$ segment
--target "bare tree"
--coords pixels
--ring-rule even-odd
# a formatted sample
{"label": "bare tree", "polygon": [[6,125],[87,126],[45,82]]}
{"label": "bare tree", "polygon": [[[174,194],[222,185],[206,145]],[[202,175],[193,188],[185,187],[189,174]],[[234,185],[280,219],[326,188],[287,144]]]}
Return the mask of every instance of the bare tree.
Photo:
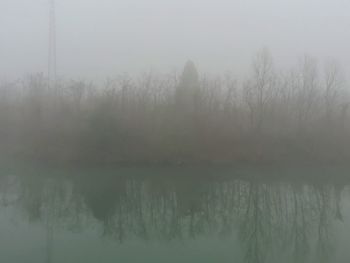
{"label": "bare tree", "polygon": [[339,105],[340,99],[341,94],[344,83],[344,78],[341,71],[339,64],[336,60],[328,60],[325,66],[324,81],[325,88],[324,95],[325,104],[326,120],[329,126],[331,126],[334,119],[334,114],[336,109]]}
{"label": "bare tree", "polygon": [[251,120],[257,132],[261,132],[266,112],[267,105],[272,98],[276,77],[274,70],[272,57],[268,49],[264,48],[258,52],[254,59],[252,67],[253,69],[253,74],[250,80],[245,83],[245,99],[249,107],[251,116]]}
{"label": "bare tree", "polygon": [[316,103],[318,92],[317,94],[318,84],[318,71],[317,62],[315,58],[305,55],[300,62],[299,67],[299,77],[297,101],[296,107],[299,126],[299,131],[305,130],[306,125],[309,120],[310,115],[314,105]]}

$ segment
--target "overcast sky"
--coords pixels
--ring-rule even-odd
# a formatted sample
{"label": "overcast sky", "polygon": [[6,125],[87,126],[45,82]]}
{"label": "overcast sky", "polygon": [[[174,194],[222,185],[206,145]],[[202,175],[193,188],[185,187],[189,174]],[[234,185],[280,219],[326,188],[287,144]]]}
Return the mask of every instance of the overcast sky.
{"label": "overcast sky", "polygon": [[[59,75],[78,78],[98,79],[115,75],[121,72],[141,72],[145,71],[166,72],[181,68],[187,59],[193,59],[201,72],[218,72],[231,71],[240,74],[248,68],[253,54],[262,47],[267,46],[274,55],[277,64],[286,65],[294,63],[297,57],[307,53],[315,56],[322,60],[329,57],[337,58],[343,65],[348,74],[350,70],[350,0],[156,0],[56,0],[58,71]],[[13,78],[36,72],[46,72],[48,47],[48,0],[0,0],[0,77]]]}

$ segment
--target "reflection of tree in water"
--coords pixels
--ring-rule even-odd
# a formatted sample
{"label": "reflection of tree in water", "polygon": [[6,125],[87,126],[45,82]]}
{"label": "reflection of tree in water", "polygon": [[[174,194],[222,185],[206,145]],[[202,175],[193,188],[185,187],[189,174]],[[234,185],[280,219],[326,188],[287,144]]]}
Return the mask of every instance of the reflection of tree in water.
{"label": "reflection of tree in water", "polygon": [[[342,187],[323,184],[306,185],[279,183],[266,183],[251,181],[212,179],[198,180],[198,178],[181,176],[176,178],[152,177],[147,179],[113,176],[106,178],[91,176],[80,176],[68,181],[56,179],[45,180],[41,177],[22,177],[17,187],[17,198],[11,198],[31,220],[45,222],[47,230],[48,255],[52,253],[54,229],[63,227],[72,231],[82,231],[86,228],[102,225],[102,235],[115,238],[121,243],[130,237],[137,237],[146,240],[181,240],[192,239],[205,234],[220,236],[237,236],[244,252],[245,262],[270,262],[276,256],[280,257],[282,252],[290,262],[308,262],[313,259],[317,262],[331,262],[334,251],[331,232],[333,219],[342,219],[340,203],[340,195]],[[2,200],[9,198],[4,186],[1,191]]]}

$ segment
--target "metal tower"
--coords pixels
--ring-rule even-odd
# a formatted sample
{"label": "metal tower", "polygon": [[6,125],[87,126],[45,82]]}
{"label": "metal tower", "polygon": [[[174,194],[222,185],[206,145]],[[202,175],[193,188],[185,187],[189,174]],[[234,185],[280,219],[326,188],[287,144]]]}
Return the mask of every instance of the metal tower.
{"label": "metal tower", "polygon": [[49,48],[48,53],[49,51],[48,58],[48,80],[49,88],[55,88],[56,84],[56,77],[57,71],[56,73],[57,68],[56,53],[56,27],[55,6],[55,0],[49,0],[49,5],[50,3],[49,10]]}

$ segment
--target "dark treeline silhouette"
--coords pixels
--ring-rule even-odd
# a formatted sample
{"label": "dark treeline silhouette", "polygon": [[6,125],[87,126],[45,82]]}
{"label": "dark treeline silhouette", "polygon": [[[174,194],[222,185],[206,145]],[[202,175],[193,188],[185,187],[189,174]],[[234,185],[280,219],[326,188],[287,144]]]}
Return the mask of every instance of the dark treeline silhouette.
{"label": "dark treeline silhouette", "polygon": [[101,236],[123,243],[135,237],[146,242],[189,241],[205,236],[227,238],[233,247],[239,245],[242,255],[237,255],[237,262],[278,262],[273,260],[276,256],[285,258],[287,262],[331,262],[334,257],[334,243],[333,226],[337,222],[342,221],[341,194],[346,191],[336,183],[319,182],[310,184],[298,183],[267,182],[254,180],[245,181],[236,179],[210,178],[199,180],[197,176],[167,176],[142,178],[115,174],[94,176],[88,175],[73,176],[68,179],[26,174],[20,177],[6,176],[0,177],[0,208],[11,206],[19,209],[23,213],[16,213],[29,221],[43,224],[49,236],[48,245],[53,244],[54,232],[65,231],[81,232],[97,228]]}
{"label": "dark treeline silhouette", "polygon": [[230,75],[216,77],[200,76],[192,62],[187,63],[182,74],[160,75],[145,74],[141,77],[133,79],[125,75],[106,81],[102,87],[80,81],[61,81],[49,90],[46,78],[42,74],[34,75],[15,83],[1,83],[0,88],[0,132],[1,152],[6,155],[44,160],[89,162],[166,162],[172,163],[258,161],[346,161],[350,155],[350,125],[348,111],[350,103],[343,74],[338,64],[330,59],[323,67],[319,67],[315,58],[304,56],[292,70],[279,70],[275,68],[272,57],[267,49],[262,49],[253,59],[251,74],[239,81]]}

